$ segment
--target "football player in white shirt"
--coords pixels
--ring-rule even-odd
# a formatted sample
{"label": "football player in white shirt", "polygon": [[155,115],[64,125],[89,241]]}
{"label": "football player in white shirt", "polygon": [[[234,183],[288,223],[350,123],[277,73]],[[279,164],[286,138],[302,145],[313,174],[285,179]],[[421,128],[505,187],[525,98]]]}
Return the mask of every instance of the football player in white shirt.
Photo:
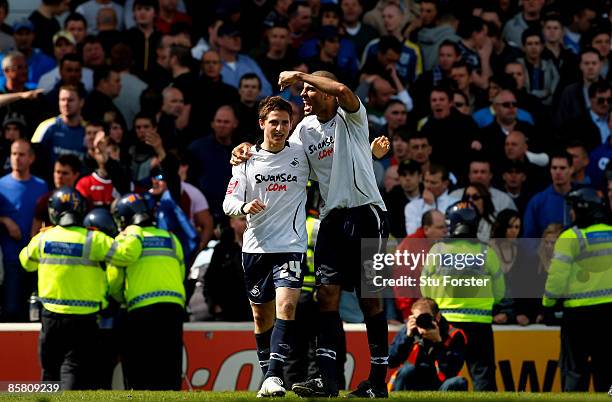
{"label": "football player in white shirt", "polygon": [[[370,146],[366,111],[357,96],[345,85],[339,82],[333,74],[323,71],[308,74],[296,71],[284,71],[279,76],[279,87],[285,88],[299,81],[305,83],[301,95],[304,101],[304,110],[307,115],[297,127],[289,140],[292,146],[303,146],[311,167],[311,178],[319,182],[324,205],[321,212],[322,219],[315,249],[315,264],[319,310],[319,331],[316,354],[321,377],[293,385],[292,390],[303,397],[326,397],[338,395],[336,357],[343,334],[339,310],[340,290],[356,290],[365,319],[371,358],[371,368],[368,380],[364,381],[349,395],[356,397],[388,397],[385,381],[388,367],[388,337],[387,322],[380,299],[364,278],[364,261],[371,260],[372,254],[383,251],[388,233],[385,213],[386,209],[377,187],[373,170],[371,152],[379,157],[379,150],[388,146],[384,139],[378,139]],[[250,158],[247,144],[242,144],[233,151],[233,162]]]}
{"label": "football player in white shirt", "polygon": [[251,147],[252,158],[242,165],[234,166],[223,205],[224,212],[231,216],[247,215],[248,227],[244,234],[242,251],[245,281],[253,312],[258,356],[265,378],[257,397],[283,396],[286,392],[283,386],[283,365],[295,342],[295,312],[303,281],[302,269],[306,262],[307,241],[306,220],[306,189],[310,168],[302,147],[288,144],[287,140],[291,126],[291,105],[279,96],[265,98],[260,104],[259,123],[264,133],[263,142]]}

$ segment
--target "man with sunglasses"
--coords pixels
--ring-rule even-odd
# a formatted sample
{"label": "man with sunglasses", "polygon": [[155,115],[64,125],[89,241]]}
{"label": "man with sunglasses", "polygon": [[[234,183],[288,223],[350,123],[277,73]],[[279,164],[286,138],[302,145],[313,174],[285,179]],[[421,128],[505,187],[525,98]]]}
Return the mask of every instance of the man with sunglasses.
{"label": "man with sunglasses", "polygon": [[[493,100],[493,110],[495,114],[495,120],[481,131],[481,141],[483,145],[483,151],[492,156],[493,160],[503,161],[505,157],[504,152],[504,146],[507,136],[514,131],[521,131],[529,140],[530,150],[539,151],[544,147],[544,140],[539,138],[534,126],[517,118],[518,108],[517,98],[513,90],[506,89],[502,89]],[[530,152],[530,160],[539,165],[546,165],[548,162],[544,154],[538,153]]]}

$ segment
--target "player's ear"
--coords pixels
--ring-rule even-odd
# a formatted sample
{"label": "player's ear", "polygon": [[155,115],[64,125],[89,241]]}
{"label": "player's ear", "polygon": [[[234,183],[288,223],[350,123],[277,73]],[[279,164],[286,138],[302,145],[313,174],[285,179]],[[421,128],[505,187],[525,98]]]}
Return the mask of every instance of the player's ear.
{"label": "player's ear", "polygon": [[261,119],[257,120],[259,121],[259,125],[262,130],[264,129],[265,125],[265,121]]}

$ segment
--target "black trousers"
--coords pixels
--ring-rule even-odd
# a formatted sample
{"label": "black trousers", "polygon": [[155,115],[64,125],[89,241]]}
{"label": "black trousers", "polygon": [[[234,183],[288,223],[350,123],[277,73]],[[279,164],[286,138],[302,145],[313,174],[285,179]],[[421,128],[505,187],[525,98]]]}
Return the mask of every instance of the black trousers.
{"label": "black trousers", "polygon": [[466,363],[473,382],[474,391],[497,391],[495,372],[496,366],[494,352],[494,345],[492,324],[465,322],[452,322],[452,325],[463,330],[467,338]]}
{"label": "black trousers", "polygon": [[175,303],[157,303],[152,305],[138,308],[128,313],[126,325],[126,343],[124,365],[124,370],[127,388],[138,390],[181,390],[183,334],[183,308]]}
{"label": "black trousers", "polygon": [[83,315],[59,314],[43,309],[41,315],[42,326],[39,338],[39,352],[42,369],[42,381],[61,381],[63,390],[79,390],[96,388],[94,371],[96,366],[99,337],[99,331],[95,314]]}
{"label": "black trousers", "polygon": [[607,392],[612,384],[612,370],[610,366],[612,359],[612,345],[608,328],[612,319],[612,303],[607,303],[586,307],[568,308],[564,309],[560,335],[561,339],[560,369],[561,373],[562,390],[568,392],[588,391],[590,377],[592,373],[595,392]]}

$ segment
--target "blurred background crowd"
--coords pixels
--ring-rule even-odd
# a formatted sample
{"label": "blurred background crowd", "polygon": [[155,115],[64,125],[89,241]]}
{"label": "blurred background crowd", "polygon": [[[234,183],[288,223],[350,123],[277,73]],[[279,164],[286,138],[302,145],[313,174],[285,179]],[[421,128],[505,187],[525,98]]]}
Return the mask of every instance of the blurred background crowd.
{"label": "blurred background crowd", "polygon": [[[478,238],[544,238],[538,270],[544,281],[555,238],[572,222],[564,196],[576,186],[587,185],[601,191],[609,207],[612,200],[611,71],[611,2],[555,0],[103,0],[41,0],[25,18],[11,16],[12,1],[0,0],[0,241],[3,271],[0,305],[1,321],[27,321],[27,300],[35,288],[35,279],[21,269],[17,254],[42,227],[49,225],[47,202],[50,191],[61,186],[76,186],[92,207],[109,207],[118,196],[134,190],[145,194],[160,226],[174,231],[182,242],[188,265],[193,265],[190,288],[200,310],[191,319],[246,321],[252,319],[242,280],[240,247],[246,221],[223,216],[222,203],[231,173],[230,154],[233,147],[245,141],[253,143],[261,136],[256,113],[262,97],[279,94],[293,104],[296,125],[303,115],[300,83],[280,91],[277,77],[282,70],[330,71],[357,93],[367,110],[372,138],[385,134],[393,146],[386,157],[372,163],[389,214],[392,236],[398,239],[446,236],[443,214],[448,206],[461,199],[472,201],[481,214]],[[527,324],[541,320],[538,304],[508,302],[495,313],[494,322]],[[389,322],[402,321],[410,311],[409,301],[390,298],[386,306]],[[343,309],[345,321],[360,321],[357,306],[349,300]],[[502,256],[504,273],[511,273],[516,256],[511,250]],[[316,216],[316,196],[311,198],[311,216]]]}

